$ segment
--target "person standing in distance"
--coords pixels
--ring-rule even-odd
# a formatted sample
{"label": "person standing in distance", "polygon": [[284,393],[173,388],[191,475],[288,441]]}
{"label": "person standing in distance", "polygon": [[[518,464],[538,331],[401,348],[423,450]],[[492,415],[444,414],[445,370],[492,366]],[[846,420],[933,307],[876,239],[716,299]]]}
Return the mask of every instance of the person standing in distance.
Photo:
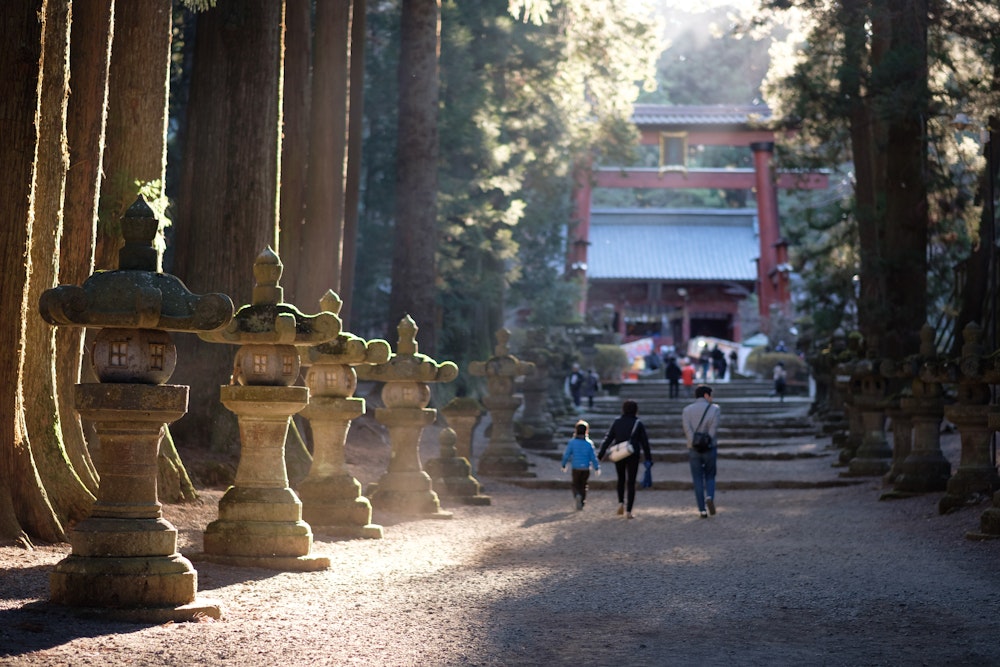
{"label": "person standing in distance", "polygon": [[570,374],[567,379],[567,383],[574,406],[578,409],[581,407],[581,400],[584,376],[578,363],[574,363]]}
{"label": "person standing in distance", "polygon": [[628,520],[633,518],[633,508],[636,490],[636,481],[640,458],[640,450],[649,466],[652,461],[648,437],[644,426],[637,416],[638,406],[634,400],[624,400],[622,408],[622,415],[614,421],[598,452],[598,459],[603,459],[610,445],[627,440],[631,440],[634,450],[632,454],[615,462],[617,477],[617,494],[619,503],[617,514],[624,514]]}
{"label": "person standing in distance", "polygon": [[[717,457],[717,442],[716,435],[720,420],[720,407],[712,403],[712,387],[700,384],[695,390],[695,401],[684,408],[682,412],[682,423],[686,438],[694,490],[699,513],[702,518],[707,518],[709,514],[714,515],[716,511],[714,499]],[[707,452],[696,451],[693,447],[693,438],[696,431],[710,433],[712,440],[711,446]]]}

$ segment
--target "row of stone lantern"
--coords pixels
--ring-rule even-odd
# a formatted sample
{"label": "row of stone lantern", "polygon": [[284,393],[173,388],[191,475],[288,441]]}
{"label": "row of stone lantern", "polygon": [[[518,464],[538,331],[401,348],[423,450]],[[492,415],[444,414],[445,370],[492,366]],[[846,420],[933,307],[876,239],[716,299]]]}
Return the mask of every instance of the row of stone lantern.
{"label": "row of stone lantern", "polygon": [[[994,432],[1000,429],[1000,409],[992,405],[990,385],[1000,384],[1000,351],[990,353],[982,342],[982,329],[973,322],[962,331],[963,345],[957,360],[937,355],[934,344],[935,331],[929,326],[922,327],[920,353],[901,360],[859,358],[856,354],[841,354],[836,366],[835,382],[847,414],[848,434],[842,439],[849,469],[844,475],[867,476],[881,475],[892,488],[881,495],[883,499],[919,494],[944,492],[937,506],[942,514],[992,495],[993,504],[981,517],[981,531],[968,536],[972,538],[1000,537],[1000,481],[991,444]],[[961,444],[959,464],[954,471],[941,449],[940,428],[944,418],[957,427]],[[893,446],[888,448],[884,426],[887,417],[892,418]],[[954,402],[946,401],[945,385],[955,387]]]}
{"label": "row of stone lantern", "polygon": [[[437,411],[428,407],[431,382],[450,382],[459,374],[454,362],[438,362],[417,352],[416,325],[408,316],[401,321],[396,353],[382,340],[366,341],[341,330],[340,299],[331,291],[321,301],[319,314],[307,315],[283,300],[280,259],[269,247],[255,260],[253,301],[236,311],[230,298],[222,294],[194,295],[174,276],[157,272],[153,241],[160,223],[141,197],[126,213],[122,226],[124,241],[117,271],[95,273],[80,286],[63,285],[47,291],[38,304],[42,317],[52,325],[98,328],[92,356],[99,383],[76,385],[76,408],[94,424],[100,441],[99,488],[92,514],[70,530],[71,555],[56,565],[51,577],[52,600],[70,606],[117,610],[131,619],[184,620],[220,614],[217,602],[197,598],[197,575],[190,561],[176,552],[176,529],[163,518],[156,490],[157,451],[166,426],[186,414],[188,387],[166,384],[178,360],[169,332],[191,332],[208,342],[238,345],[231,384],[220,388],[221,403],[239,417],[241,454],[234,483],[219,501],[219,518],[205,527],[203,552],[193,557],[219,563],[297,571],[329,568],[329,559],[311,554],[312,522],[339,536],[382,537],[382,528],[371,523],[372,506],[411,515],[448,518],[418,457],[422,430],[435,420]],[[500,330],[495,357],[470,367],[472,374],[486,377],[489,392],[484,401],[493,418],[493,429],[481,462],[492,475],[527,475],[527,462],[513,437],[512,416],[520,401],[513,394],[513,380],[532,371],[534,365],[516,360],[507,349],[508,332]],[[344,447],[351,420],[365,413],[365,400],[353,396],[359,378],[381,382],[384,407],[375,409],[375,419],[388,428],[392,451],[389,467],[367,499],[345,466]],[[441,410],[454,427],[441,431],[441,456],[427,464],[441,491],[461,503],[488,504],[469,466],[473,430],[482,412],[475,400],[455,399]],[[289,487],[283,446],[291,417],[302,411],[314,432],[314,459],[299,495]],[[305,387],[295,386],[303,359],[308,367]]]}

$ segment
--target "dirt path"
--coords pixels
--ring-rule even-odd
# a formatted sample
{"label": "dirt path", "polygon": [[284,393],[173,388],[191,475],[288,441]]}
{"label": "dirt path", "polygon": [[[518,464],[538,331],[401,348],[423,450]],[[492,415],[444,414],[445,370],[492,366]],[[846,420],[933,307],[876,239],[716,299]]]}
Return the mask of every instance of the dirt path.
{"label": "dirt path", "polygon": [[[568,490],[526,490],[491,481],[491,507],[455,507],[453,521],[404,521],[376,514],[387,530],[384,540],[335,540],[317,533],[314,552],[331,556],[333,569],[321,573],[289,574],[197,563],[200,595],[221,601],[223,620],[151,626],[80,619],[46,602],[50,567],[68,553],[68,547],[0,551],[0,663],[7,665],[571,665],[802,665],[1000,665],[1000,579],[996,572],[999,543],[966,541],[985,505],[941,517],[934,496],[879,503],[876,483],[832,489],[719,492],[719,515],[703,521],[692,510],[689,491],[641,491],[636,506],[637,520],[616,518],[613,491],[593,491],[584,512],[574,511]],[[198,551],[202,527],[216,516],[214,491],[202,507],[167,507],[166,515],[181,531],[181,552]]]}

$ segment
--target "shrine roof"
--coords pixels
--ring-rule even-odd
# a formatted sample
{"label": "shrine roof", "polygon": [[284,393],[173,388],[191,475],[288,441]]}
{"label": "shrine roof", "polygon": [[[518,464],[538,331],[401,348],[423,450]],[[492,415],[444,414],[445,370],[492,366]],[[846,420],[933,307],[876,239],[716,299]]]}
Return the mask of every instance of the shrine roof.
{"label": "shrine roof", "polygon": [[596,208],[591,210],[587,275],[590,280],[736,281],[755,282],[757,278],[756,260],[760,254],[756,209],[646,209]]}
{"label": "shrine roof", "polygon": [[715,105],[695,106],[673,105],[637,104],[633,110],[632,121],[640,129],[659,126],[742,126],[768,124],[773,120],[770,108],[763,105]]}

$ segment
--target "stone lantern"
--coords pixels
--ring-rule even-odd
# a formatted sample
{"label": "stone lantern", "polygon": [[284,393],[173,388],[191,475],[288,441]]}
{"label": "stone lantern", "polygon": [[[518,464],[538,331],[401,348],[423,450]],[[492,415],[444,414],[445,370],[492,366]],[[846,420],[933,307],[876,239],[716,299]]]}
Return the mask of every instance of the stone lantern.
{"label": "stone lantern", "polygon": [[416,338],[418,327],[408,314],[402,319],[397,327],[398,336],[397,349],[386,364],[361,366],[356,369],[359,378],[382,383],[381,397],[385,407],[375,409],[375,419],[388,428],[391,448],[391,456],[387,472],[380,479],[370,496],[372,504],[377,509],[432,518],[451,518],[451,514],[440,510],[439,498],[432,488],[431,478],[422,468],[419,452],[420,439],[424,428],[436,420],[437,410],[427,407],[430,400],[430,382],[452,382],[458,375],[458,367],[450,361],[440,363],[425,355],[419,353]]}
{"label": "stone lantern", "polygon": [[920,377],[927,382],[955,382],[958,388],[957,403],[944,406],[944,416],[958,427],[961,441],[960,464],[947,482],[945,495],[939,500],[939,512],[944,513],[963,506],[974,500],[1000,489],[1000,482],[991,448],[993,432],[990,427],[991,399],[990,385],[1000,382],[1000,369],[995,370],[993,358],[988,356],[982,341],[983,332],[977,323],[970,323],[962,331],[964,344],[958,362],[925,363]]}
{"label": "stone lantern", "polygon": [[921,331],[920,353],[898,362],[888,362],[883,365],[882,373],[910,380],[910,392],[900,398],[898,416],[894,418],[893,468],[890,473],[896,472],[889,481],[894,484],[893,490],[883,494],[881,498],[892,498],[945,490],[951,471],[950,463],[943,454],[940,444],[940,426],[944,412],[944,394],[941,383],[933,378],[934,373],[924,374],[924,369],[934,367],[939,361],[934,345],[934,329],[925,324]]}
{"label": "stone lantern", "polygon": [[439,457],[427,461],[426,469],[440,497],[467,505],[491,505],[491,498],[481,493],[481,484],[471,475],[471,466],[468,459],[458,455],[456,448],[457,435],[455,430],[449,427],[441,430],[439,437],[440,446]]}
{"label": "stone lantern", "polygon": [[[384,340],[367,340],[342,331],[337,337],[329,341],[303,349],[303,357],[309,368],[306,374],[306,383],[310,391],[309,404],[301,413],[309,420],[313,435],[313,459],[308,475],[297,487],[303,506],[303,519],[314,526],[321,526],[328,532],[347,537],[382,538],[382,527],[371,523],[372,509],[370,501],[361,494],[361,484],[347,470],[344,448],[351,421],[365,413],[365,399],[353,396],[357,386],[355,366],[387,363],[391,353],[390,345]],[[341,297],[329,290],[320,302],[321,310],[339,314],[342,304]]]}
{"label": "stone lantern", "polygon": [[534,372],[534,364],[521,361],[509,353],[508,343],[510,334],[505,328],[496,332],[497,343],[493,357],[484,362],[472,362],[469,367],[470,374],[486,378],[488,395],[482,400],[490,415],[492,423],[488,444],[479,461],[477,471],[480,475],[505,476],[535,476],[527,472],[528,464],[526,455],[515,439],[513,428],[513,414],[521,403],[521,397],[513,395],[515,379]]}
{"label": "stone lantern", "polygon": [[96,465],[101,480],[92,513],[68,532],[73,553],[55,566],[50,578],[52,601],[70,606],[106,609],[132,620],[156,622],[194,620],[200,616],[220,617],[217,602],[197,598],[197,574],[190,562],[176,551],[177,530],[163,518],[157,495],[157,454],[166,425],[182,417],[187,411],[188,386],[166,385],[178,359],[170,332],[210,332],[226,326],[233,317],[233,302],[223,294],[194,295],[175,276],[156,272],[157,255],[153,242],[160,223],[141,196],[126,212],[121,224],[125,243],[119,252],[119,270],[96,272],[80,286],[62,285],[44,292],[38,305],[42,316],[49,324],[99,329],[91,355],[98,382],[75,385],[75,406],[82,417],[92,421],[101,447]]}
{"label": "stone lantern", "polygon": [[253,269],[255,280],[252,303],[241,307],[227,328],[200,336],[205,341],[238,345],[231,384],[220,389],[222,403],[238,417],[242,452],[233,484],[219,502],[219,518],[208,525],[204,534],[204,553],[198,557],[217,563],[291,571],[309,571],[329,568],[330,559],[311,555],[312,529],[302,518],[302,504],[288,482],[284,453],[285,441],[291,417],[306,407],[309,399],[309,388],[290,385],[298,379],[300,368],[299,346],[319,344],[339,336],[340,318],[330,311],[308,316],[283,301],[283,290],[278,284],[283,268],[279,257],[268,247],[257,257]]}
{"label": "stone lantern", "polygon": [[528,332],[526,348],[524,352],[525,361],[535,364],[534,372],[525,375],[522,384],[524,410],[520,420],[519,441],[523,447],[531,449],[555,449],[556,422],[548,406],[549,393],[552,385],[552,371],[556,366],[559,355],[552,351],[544,329],[533,329]]}
{"label": "stone lantern", "polygon": [[472,464],[474,455],[473,446],[474,434],[484,412],[484,408],[476,399],[466,396],[456,396],[439,410],[444,417],[447,423],[454,431],[456,436],[456,455],[466,459]]}
{"label": "stone lantern", "polygon": [[853,364],[852,383],[855,388],[852,397],[852,405],[860,413],[863,435],[857,449],[848,464],[850,470],[842,476],[881,476],[887,473],[891,467],[892,449],[888,442],[885,429],[887,409],[891,407],[891,398],[888,393],[888,380],[880,371],[882,360],[873,356],[877,346],[874,341],[866,341],[868,345],[868,355]]}

